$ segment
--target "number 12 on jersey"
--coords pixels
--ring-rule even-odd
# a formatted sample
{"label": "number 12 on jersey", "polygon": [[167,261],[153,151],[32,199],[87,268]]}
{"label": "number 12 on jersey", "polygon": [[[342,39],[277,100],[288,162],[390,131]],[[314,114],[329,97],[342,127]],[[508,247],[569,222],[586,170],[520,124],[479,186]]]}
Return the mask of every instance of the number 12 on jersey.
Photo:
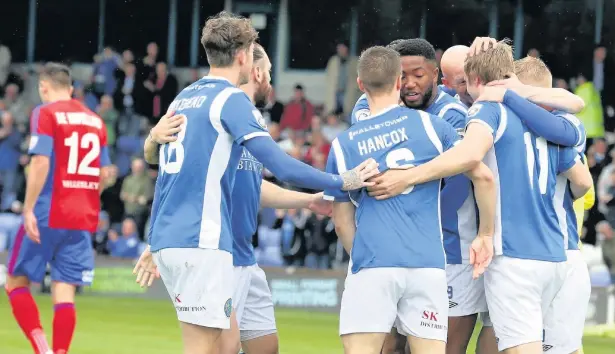
{"label": "number 12 on jersey", "polygon": [[[546,194],[549,164],[548,149],[547,141],[541,137],[536,137],[535,147],[538,153],[539,177],[538,175],[539,189],[541,194]],[[530,185],[534,189],[534,183],[535,157],[533,140],[531,133],[527,132],[524,135],[524,140],[526,148],[527,163]]]}
{"label": "number 12 on jersey", "polygon": [[[64,140],[64,145],[69,147],[68,163],[67,170],[67,174],[76,174],[84,176],[100,176],[100,168],[91,166],[95,159],[100,156],[100,150],[101,152],[99,136],[93,133],[86,133],[80,137],[78,132],[73,132],[69,137]],[[79,148],[84,149],[90,149],[79,163]]]}

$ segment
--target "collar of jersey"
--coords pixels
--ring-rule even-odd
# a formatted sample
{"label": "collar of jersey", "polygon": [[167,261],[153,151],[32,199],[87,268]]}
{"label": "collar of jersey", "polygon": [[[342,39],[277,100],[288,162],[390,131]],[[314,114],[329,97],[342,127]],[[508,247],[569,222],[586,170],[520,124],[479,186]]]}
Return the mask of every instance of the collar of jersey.
{"label": "collar of jersey", "polygon": [[230,83],[231,82],[227,79],[223,77],[215,76],[209,76],[207,75],[202,78],[203,79],[212,80],[216,80],[225,81]]}
{"label": "collar of jersey", "polygon": [[394,104],[396,105],[392,105],[387,108],[384,109],[378,113],[374,115],[367,116],[361,119],[361,121],[363,121],[371,119],[376,118],[386,113],[395,108],[397,108],[401,106],[398,104]]}

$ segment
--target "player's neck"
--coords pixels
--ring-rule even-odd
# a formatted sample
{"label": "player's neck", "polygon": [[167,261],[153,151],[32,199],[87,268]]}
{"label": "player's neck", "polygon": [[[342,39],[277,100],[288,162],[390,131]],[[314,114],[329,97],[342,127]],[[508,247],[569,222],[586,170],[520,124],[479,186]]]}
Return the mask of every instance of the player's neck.
{"label": "player's neck", "polygon": [[211,68],[207,76],[214,76],[224,78],[226,79],[234,85],[238,87],[240,82],[239,77],[240,79],[240,71],[233,67],[227,68]]}
{"label": "player's neck", "polygon": [[47,102],[50,103],[60,101],[64,101],[71,100],[72,98],[69,92],[57,92],[51,93],[50,91],[47,98]]}
{"label": "player's neck", "polygon": [[376,115],[390,108],[390,107],[399,105],[399,92],[393,92],[390,94],[386,94],[374,96],[370,95],[367,95],[367,99],[370,107],[370,112],[372,116]]}
{"label": "player's neck", "polygon": [[431,96],[422,109],[426,109],[426,108],[431,106],[436,100],[440,93],[440,90],[438,86],[437,85],[432,89],[432,93]]}
{"label": "player's neck", "polygon": [[255,86],[253,82],[252,81],[247,84],[240,86],[240,88],[250,99],[253,104],[254,104]]}

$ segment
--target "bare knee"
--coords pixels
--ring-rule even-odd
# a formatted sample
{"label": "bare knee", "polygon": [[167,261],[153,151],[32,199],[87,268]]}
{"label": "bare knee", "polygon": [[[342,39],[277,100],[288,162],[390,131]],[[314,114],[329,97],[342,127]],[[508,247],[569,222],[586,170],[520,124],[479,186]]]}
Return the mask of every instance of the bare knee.
{"label": "bare knee", "polygon": [[68,303],[75,303],[75,298],[76,286],[71,284],[60,282],[53,282],[51,290],[52,294],[53,304]]}
{"label": "bare knee", "polygon": [[8,275],[6,279],[6,281],[5,288],[7,292],[10,292],[15,289],[25,287],[29,287],[30,283],[29,279],[25,276],[16,276]]}

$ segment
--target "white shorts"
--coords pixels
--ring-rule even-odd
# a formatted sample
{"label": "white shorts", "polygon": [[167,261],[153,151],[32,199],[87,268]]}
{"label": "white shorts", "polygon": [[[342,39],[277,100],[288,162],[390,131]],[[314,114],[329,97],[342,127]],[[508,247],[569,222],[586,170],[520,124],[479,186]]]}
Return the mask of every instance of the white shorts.
{"label": "white shorts", "polygon": [[484,283],[490,318],[492,322],[498,344],[499,351],[533,342],[542,342],[543,336],[543,322],[551,303],[561,288],[564,281],[567,268],[566,262],[551,262],[514,258],[503,256],[496,256],[484,275]]}
{"label": "white shorts", "polygon": [[403,335],[409,335],[420,338],[446,341],[447,335],[448,311],[448,302],[446,292],[446,274],[443,269],[427,268],[364,268],[355,274],[349,273],[346,279],[341,301],[340,322],[340,335],[356,333],[390,333],[392,326],[397,327],[399,333]]}
{"label": "white shorts", "polygon": [[232,255],[228,251],[194,248],[166,248],[153,253],[154,259],[166,288],[174,304],[179,321],[205,327],[225,329],[230,329],[230,318],[232,309],[233,273]]}
{"label": "white shorts", "polygon": [[447,291],[449,302],[449,317],[458,317],[476,314],[487,311],[487,306],[484,289],[484,281],[482,276],[477,279],[472,279],[473,266],[468,264],[450,264],[446,266],[446,271],[448,287]]}
{"label": "white shorts", "polygon": [[276,332],[276,325],[274,313],[274,307],[271,292],[267,282],[265,273],[257,264],[249,266],[234,267],[234,275],[235,287],[233,297],[233,302],[242,341],[257,338],[250,333],[272,334]]}
{"label": "white shorts", "polygon": [[543,347],[550,354],[571,353],[577,350],[581,347],[587,308],[591,293],[591,287],[590,278],[587,265],[580,250],[567,251],[567,264],[568,268],[565,281],[561,289],[553,301],[549,309],[544,323],[545,335]]}

